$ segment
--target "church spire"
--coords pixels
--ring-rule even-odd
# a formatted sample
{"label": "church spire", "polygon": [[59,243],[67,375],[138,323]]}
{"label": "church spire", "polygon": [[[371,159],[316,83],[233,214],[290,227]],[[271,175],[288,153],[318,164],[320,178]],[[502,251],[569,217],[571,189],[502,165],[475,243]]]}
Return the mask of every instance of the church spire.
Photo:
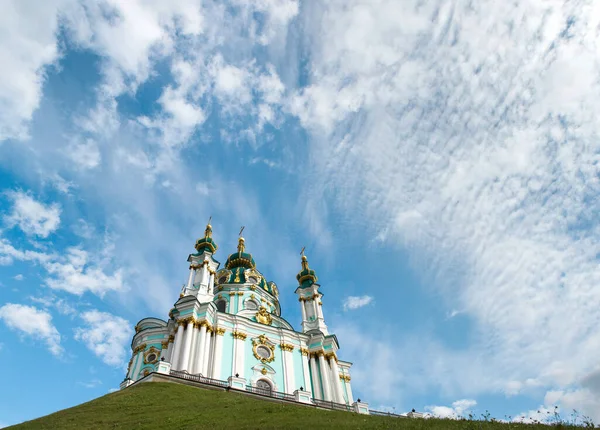
{"label": "church spire", "polygon": [[212,217],[210,217],[205,230],[205,236],[202,238],[197,240],[195,245],[195,249],[200,253],[206,251],[210,252],[214,254],[218,248],[218,245],[213,241],[212,236],[212,227],[210,223]]}
{"label": "church spire", "polygon": [[308,287],[317,282],[318,279],[314,270],[310,269],[308,261],[306,255],[304,255],[304,247],[301,252],[302,257],[301,260],[302,270],[298,273],[296,277],[299,283],[299,287]]}

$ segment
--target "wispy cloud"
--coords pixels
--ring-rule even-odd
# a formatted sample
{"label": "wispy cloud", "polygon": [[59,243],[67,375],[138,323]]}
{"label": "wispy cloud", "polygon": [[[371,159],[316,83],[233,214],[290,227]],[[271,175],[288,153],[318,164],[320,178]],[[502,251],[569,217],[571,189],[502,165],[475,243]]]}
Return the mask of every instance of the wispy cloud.
{"label": "wispy cloud", "polygon": [[[316,188],[334,187],[336,204],[353,213],[356,224],[367,218],[374,231],[386,231],[385,238],[411,250],[414,268],[434,294],[440,294],[450,307],[461,309],[472,321],[480,335],[471,345],[472,355],[487,354],[486,367],[499,381],[514,379],[525,393],[530,379],[546,387],[576,385],[581,376],[596,367],[590,347],[600,345],[600,334],[594,328],[600,316],[600,297],[595,286],[600,282],[598,212],[598,147],[596,115],[600,112],[597,64],[585,53],[595,50],[597,5],[572,4],[560,10],[539,2],[504,3],[480,2],[476,8],[460,4],[387,1],[353,8],[338,2],[309,6],[304,21],[309,27],[312,64],[308,87],[299,88],[289,107],[311,132]],[[457,365],[462,370],[474,364],[467,360]],[[405,25],[397,25],[396,16],[403,16]],[[449,350],[440,353],[453,358]]]}

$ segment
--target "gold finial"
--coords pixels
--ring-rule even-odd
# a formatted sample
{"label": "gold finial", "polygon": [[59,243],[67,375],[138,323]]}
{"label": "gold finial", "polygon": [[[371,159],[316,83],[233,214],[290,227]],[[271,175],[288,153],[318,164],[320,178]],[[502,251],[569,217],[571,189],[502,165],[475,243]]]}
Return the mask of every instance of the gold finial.
{"label": "gold finial", "polygon": [[205,230],[205,238],[211,238],[212,236],[212,229],[211,222],[212,216],[210,216]]}
{"label": "gold finial", "polygon": [[301,254],[302,258],[302,266],[303,270],[307,269],[309,268],[308,263],[308,261],[306,255],[304,254],[305,250],[305,247],[303,247],[300,254]]}
{"label": "gold finial", "polygon": [[245,228],[245,226],[242,226],[239,233],[238,246],[238,252],[243,253],[245,250],[245,241],[243,237],[242,236],[243,231]]}

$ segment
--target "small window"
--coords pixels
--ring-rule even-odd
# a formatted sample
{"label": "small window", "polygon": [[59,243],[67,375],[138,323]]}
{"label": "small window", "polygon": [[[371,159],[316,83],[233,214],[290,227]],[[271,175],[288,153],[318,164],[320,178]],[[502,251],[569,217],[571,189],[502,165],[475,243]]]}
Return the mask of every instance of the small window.
{"label": "small window", "polygon": [[151,363],[155,361],[157,357],[156,354],[152,353],[146,357],[147,362]]}
{"label": "small window", "polygon": [[263,379],[261,379],[256,382],[256,387],[258,392],[263,395],[271,395],[272,389],[272,387],[270,383]]}
{"label": "small window", "polygon": [[259,356],[260,357],[264,359],[270,359],[271,357],[272,352],[271,351],[268,347],[262,345],[257,347],[256,351]]}
{"label": "small window", "polygon": [[219,284],[222,284],[226,282],[228,277],[226,276],[228,275],[224,275],[220,277],[218,281]]}
{"label": "small window", "polygon": [[216,303],[217,309],[220,312],[226,313],[227,302],[224,300],[220,300]]}
{"label": "small window", "polygon": [[249,310],[257,310],[258,308],[258,303],[253,300],[248,300],[247,302],[246,300],[245,308]]}

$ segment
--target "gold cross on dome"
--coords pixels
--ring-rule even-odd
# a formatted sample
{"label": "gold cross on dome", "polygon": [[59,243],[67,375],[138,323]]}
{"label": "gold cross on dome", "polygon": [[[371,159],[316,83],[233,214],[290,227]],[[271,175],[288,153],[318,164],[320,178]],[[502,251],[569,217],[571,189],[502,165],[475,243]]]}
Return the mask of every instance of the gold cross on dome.
{"label": "gold cross on dome", "polygon": [[304,256],[305,248],[306,247],[302,247],[300,254],[302,256]]}
{"label": "gold cross on dome", "polygon": [[240,238],[242,234],[242,233],[245,228],[245,226],[242,226],[240,231],[239,234]]}
{"label": "gold cross on dome", "polygon": [[208,222],[206,223],[209,225],[210,225],[212,218],[212,214],[209,218]]}

